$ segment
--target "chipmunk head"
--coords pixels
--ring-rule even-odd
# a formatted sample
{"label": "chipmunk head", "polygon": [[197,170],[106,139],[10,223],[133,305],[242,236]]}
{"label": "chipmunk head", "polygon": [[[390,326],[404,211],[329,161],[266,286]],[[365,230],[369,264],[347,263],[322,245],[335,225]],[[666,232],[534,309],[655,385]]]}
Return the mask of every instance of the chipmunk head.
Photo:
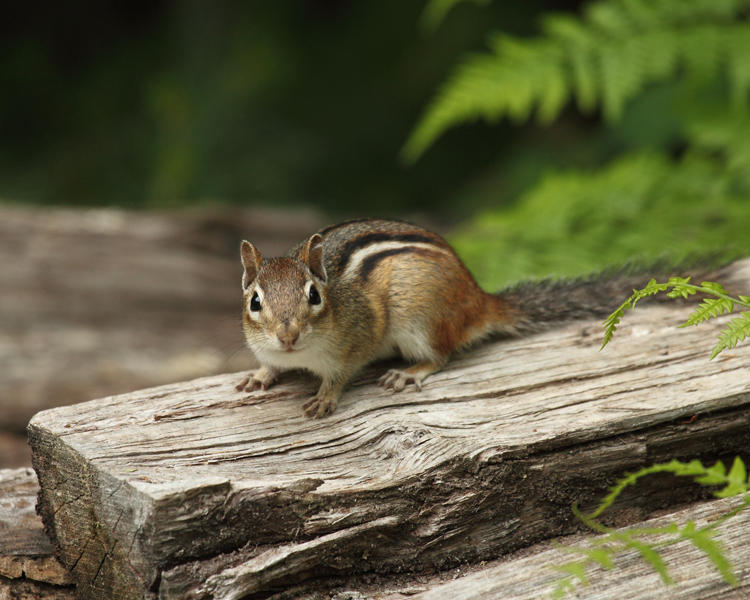
{"label": "chipmunk head", "polygon": [[[243,327],[248,344],[258,357],[274,362],[294,360],[290,356],[305,351],[315,352],[313,341],[316,327],[332,317],[328,305],[326,272],[323,262],[323,241],[321,235],[315,234],[309,238],[303,246],[299,258],[284,257],[264,260],[260,252],[248,240],[241,243],[241,255],[243,267]],[[280,357],[281,352],[289,354],[289,359]]]}

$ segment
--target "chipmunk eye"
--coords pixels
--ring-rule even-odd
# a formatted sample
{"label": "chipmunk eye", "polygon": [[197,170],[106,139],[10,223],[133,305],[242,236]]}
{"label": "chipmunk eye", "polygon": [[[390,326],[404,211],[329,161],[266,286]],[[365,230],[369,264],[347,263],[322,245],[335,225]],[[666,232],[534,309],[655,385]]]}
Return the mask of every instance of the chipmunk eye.
{"label": "chipmunk eye", "polygon": [[314,285],[311,285],[308,294],[309,302],[311,305],[315,305],[320,304],[321,300],[319,293]]}
{"label": "chipmunk eye", "polygon": [[254,312],[257,312],[261,310],[261,303],[260,298],[257,292],[255,292],[252,297],[250,303],[250,310]]}

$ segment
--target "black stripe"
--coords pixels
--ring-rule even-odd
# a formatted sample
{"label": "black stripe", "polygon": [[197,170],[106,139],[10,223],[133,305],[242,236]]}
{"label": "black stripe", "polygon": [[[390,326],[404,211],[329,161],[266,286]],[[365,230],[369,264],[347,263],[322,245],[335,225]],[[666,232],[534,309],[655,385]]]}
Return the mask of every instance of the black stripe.
{"label": "black stripe", "polygon": [[379,262],[388,257],[404,253],[412,253],[424,255],[436,252],[428,249],[415,247],[405,247],[393,249],[385,250],[369,256],[363,260],[360,266],[359,274],[360,278],[366,281]]}
{"label": "black stripe", "polygon": [[[389,233],[385,232],[377,232],[362,235],[349,241],[343,246],[338,258],[337,266],[343,271],[348,262],[354,252],[373,243],[391,241],[413,243],[415,242],[432,244],[438,246],[439,244],[435,238],[420,234]],[[377,254],[373,256],[378,256],[381,254]]]}
{"label": "black stripe", "polygon": [[318,231],[321,236],[324,236],[330,232],[337,229],[350,225],[374,220],[371,218],[357,218],[334,224],[328,226]]}

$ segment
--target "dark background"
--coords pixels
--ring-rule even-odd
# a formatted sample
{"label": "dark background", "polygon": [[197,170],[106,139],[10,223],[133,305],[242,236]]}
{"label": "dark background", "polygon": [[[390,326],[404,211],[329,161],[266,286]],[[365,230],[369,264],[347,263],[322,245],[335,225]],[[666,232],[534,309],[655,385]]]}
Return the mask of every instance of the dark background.
{"label": "dark background", "polygon": [[496,2],[486,6],[460,2],[434,32],[420,26],[424,0],[261,2],[192,2],[77,2],[61,4],[11,3],[4,8],[0,28],[0,198],[18,202],[90,206],[163,207],[216,204],[315,206],[333,215],[429,213],[444,219],[466,216],[479,208],[506,202],[532,181],[545,165],[598,164],[616,149],[617,143],[598,139],[570,151],[570,144],[585,139],[595,130],[596,118],[584,118],[572,110],[543,135],[535,125],[469,125],[451,131],[413,167],[399,161],[398,152],[431,97],[465,53],[483,50],[490,30],[532,35],[538,28],[539,16],[548,10],[575,10],[579,3],[558,1]]}

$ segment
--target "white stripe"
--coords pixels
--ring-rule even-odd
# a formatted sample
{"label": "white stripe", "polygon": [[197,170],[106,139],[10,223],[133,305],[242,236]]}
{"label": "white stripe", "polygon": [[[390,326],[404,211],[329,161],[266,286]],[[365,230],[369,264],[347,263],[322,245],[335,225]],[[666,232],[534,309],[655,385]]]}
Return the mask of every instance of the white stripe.
{"label": "white stripe", "polygon": [[394,249],[409,248],[418,248],[425,249],[446,254],[451,254],[447,250],[435,244],[420,242],[391,241],[373,243],[357,250],[350,257],[342,278],[348,278],[353,276],[359,269],[363,261],[369,257],[380,252]]}

